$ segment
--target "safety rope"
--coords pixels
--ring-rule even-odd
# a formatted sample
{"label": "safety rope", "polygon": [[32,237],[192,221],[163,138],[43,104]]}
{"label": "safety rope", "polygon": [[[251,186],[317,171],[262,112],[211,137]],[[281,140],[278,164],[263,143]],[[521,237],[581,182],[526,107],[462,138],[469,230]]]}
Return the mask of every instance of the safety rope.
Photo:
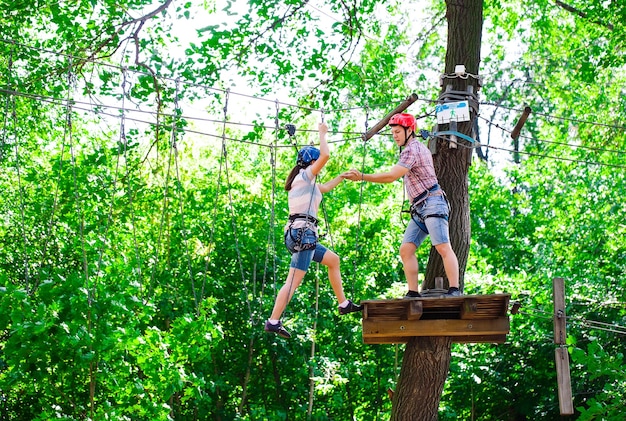
{"label": "safety rope", "polygon": [[275,133],[273,147],[270,148],[271,184],[271,192],[270,215],[268,235],[264,268],[262,281],[260,303],[261,312],[263,309],[263,300],[266,281],[266,275],[270,266],[269,261],[270,257],[272,258],[271,269],[274,294],[275,297],[277,293],[277,278],[276,274],[277,268],[276,250],[275,221],[276,217],[275,212],[276,203],[277,151],[278,140],[280,131],[280,125],[279,121],[280,107],[278,100],[275,101],[275,115],[274,119],[275,127]]}
{"label": "safety rope", "polygon": [[[235,249],[237,256],[242,283],[242,287],[245,295],[245,301],[250,316],[250,320],[253,325],[255,324],[254,317],[249,297],[247,284],[246,284],[244,271],[242,257],[239,245],[239,241],[237,227],[237,222],[235,216],[237,214],[234,205],[229,174],[228,161],[228,156],[225,138],[224,136],[222,144],[222,150],[224,161],[224,173],[226,182],[231,218],[231,225],[233,234]],[[226,122],[228,115],[228,96],[227,94],[223,110],[224,114],[224,123],[222,129],[222,134],[225,136],[226,130]]]}
{"label": "safety rope", "polygon": [[[123,155],[126,168],[125,176],[127,180],[128,204],[130,210],[130,216],[133,246],[137,268],[137,276],[139,280],[139,293],[141,297],[144,293],[143,272],[143,267],[141,257],[139,250],[139,243],[137,233],[137,229],[135,209],[133,200],[135,193],[132,181],[131,168],[128,157],[128,141],[126,133],[126,110],[123,106],[121,110],[119,134],[120,132],[120,146],[123,147]],[[122,73],[122,107],[126,98],[130,96],[130,84],[128,81],[127,72],[125,68]]]}
{"label": "safety rope", "polygon": [[[30,269],[30,264],[28,252],[28,240],[26,232],[25,205],[25,200],[22,185],[22,180],[20,160],[19,145],[17,134],[17,116],[15,100],[15,96],[12,96],[10,102],[7,97],[7,106],[10,110],[12,125],[12,133],[14,133],[13,144],[14,142],[15,163],[20,209],[20,229],[22,244],[22,251],[24,262],[24,271],[25,289],[28,294],[31,294]],[[13,50],[11,48],[9,62],[9,86],[12,81]],[[9,117],[5,116],[5,119]]]}
{"label": "safety rope", "polygon": [[[311,192],[308,206],[306,214],[310,215],[310,213],[317,183],[318,174],[315,174],[311,188]],[[304,231],[308,228],[314,223],[307,218],[305,224],[300,230],[299,238],[295,239],[300,249],[301,248],[302,242],[302,236],[304,235]],[[291,274],[287,283],[288,285],[288,297],[290,297],[295,276],[295,270],[293,271],[290,270]],[[291,227],[291,223],[287,228],[287,235],[291,235],[290,233]],[[289,306],[290,300],[289,298],[284,310],[285,312]],[[293,144],[296,146],[297,150],[297,144]],[[313,142],[310,143],[313,144]],[[323,202],[323,196],[322,199]]]}
{"label": "safety rope", "polygon": [[82,247],[82,253],[85,290],[88,291],[88,304],[91,305],[93,299],[91,290],[89,287],[89,276],[88,263],[86,251],[85,227],[84,214],[79,196],[77,174],[76,167],[77,167],[75,151],[73,143],[73,124],[72,115],[73,111],[72,106],[72,89],[74,86],[74,76],[72,70],[72,61],[70,57],[68,68],[68,74],[67,79],[68,85],[68,89],[66,101],[66,130],[64,134],[64,143],[67,141],[69,145],[70,158],[72,173],[74,192],[77,214],[79,218],[79,236]]}
{"label": "safety rope", "polygon": [[[352,262],[353,264],[353,276],[356,277],[357,273],[357,261],[361,254],[360,245],[359,243],[362,229],[361,222],[361,216],[363,201],[363,195],[365,182],[362,179],[359,188],[359,200],[357,214],[357,229],[355,237],[355,247],[356,255]],[[364,172],[366,159],[366,145],[367,141],[363,135],[362,140],[362,152],[361,175]],[[369,117],[369,107],[365,107],[366,115],[365,113],[364,132],[362,133],[367,133],[369,127],[368,123]],[[354,280],[351,283],[351,294],[354,299]]]}
{"label": "safety rope", "polygon": [[186,225],[184,207],[184,188],[180,176],[178,142],[177,143],[178,133],[178,125],[180,121],[181,110],[179,105],[180,87],[179,81],[177,80],[174,98],[174,117],[172,120],[170,140],[170,149],[174,159],[175,172],[178,189],[179,214],[181,227],[180,230],[187,263],[187,267],[189,274],[196,312],[198,312],[200,304],[202,300],[202,296],[198,297],[196,290],[192,264],[191,259],[191,253],[189,249],[188,229]]}
{"label": "safety rope", "polygon": [[[212,256],[212,250],[211,248],[214,244],[214,238],[217,221],[217,212],[219,207],[218,205],[220,197],[221,186],[223,167],[225,146],[226,138],[225,134],[226,126],[226,118],[224,118],[222,129],[221,143],[218,173],[217,178],[215,200],[213,206],[213,211],[212,222],[209,234],[207,257],[205,263],[202,280],[202,285],[200,293],[200,297],[204,297],[204,292],[206,287],[208,276],[208,272]],[[229,92],[230,91],[226,91],[226,95],[225,106],[223,111],[226,116]],[[199,308],[196,313],[199,315]]]}

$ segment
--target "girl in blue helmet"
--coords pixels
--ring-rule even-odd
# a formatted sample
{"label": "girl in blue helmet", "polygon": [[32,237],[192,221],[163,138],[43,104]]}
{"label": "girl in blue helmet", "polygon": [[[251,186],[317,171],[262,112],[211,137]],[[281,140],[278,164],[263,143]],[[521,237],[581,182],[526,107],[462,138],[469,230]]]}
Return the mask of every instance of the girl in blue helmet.
{"label": "girl in blue helmet", "polygon": [[319,129],[320,149],[310,146],[304,147],[299,151],[296,165],[289,174],[284,187],[288,191],[289,221],[285,227],[285,244],[292,255],[290,267],[286,282],[278,293],[272,313],[265,325],[265,331],[275,333],[284,338],[290,338],[290,334],[284,327],[280,319],[287,305],[303,279],[312,261],[320,263],[328,267],[329,280],[339,304],[339,314],[342,315],[362,310],[362,306],[357,305],[346,299],[342,285],[339,256],[318,242],[317,225],[318,221],[317,216],[323,193],[329,192],[343,180],[344,176],[340,175],[323,184],[316,183],[316,178],[329,159],[329,149],[327,141],[328,126],[324,123],[319,123]]}

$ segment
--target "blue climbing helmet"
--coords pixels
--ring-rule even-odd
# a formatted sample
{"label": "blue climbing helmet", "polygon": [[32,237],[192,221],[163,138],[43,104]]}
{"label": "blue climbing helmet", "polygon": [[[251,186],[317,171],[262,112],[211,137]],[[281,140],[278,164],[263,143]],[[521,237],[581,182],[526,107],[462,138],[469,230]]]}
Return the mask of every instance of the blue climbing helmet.
{"label": "blue climbing helmet", "polygon": [[312,146],[307,146],[299,150],[298,155],[297,161],[297,165],[303,167],[307,167],[314,160],[319,159],[320,155],[320,150]]}

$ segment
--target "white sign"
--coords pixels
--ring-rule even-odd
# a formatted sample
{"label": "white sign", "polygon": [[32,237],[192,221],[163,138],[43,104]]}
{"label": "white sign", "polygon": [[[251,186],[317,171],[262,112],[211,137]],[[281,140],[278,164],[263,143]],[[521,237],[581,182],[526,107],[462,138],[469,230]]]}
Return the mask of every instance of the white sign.
{"label": "white sign", "polygon": [[445,124],[454,121],[461,122],[470,120],[470,113],[468,101],[463,101],[459,102],[454,102],[441,104],[436,106],[437,124]]}

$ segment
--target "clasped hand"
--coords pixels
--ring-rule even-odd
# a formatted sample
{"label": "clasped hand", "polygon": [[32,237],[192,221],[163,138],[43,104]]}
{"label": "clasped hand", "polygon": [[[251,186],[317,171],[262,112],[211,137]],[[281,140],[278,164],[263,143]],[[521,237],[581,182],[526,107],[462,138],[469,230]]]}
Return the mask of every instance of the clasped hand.
{"label": "clasped hand", "polygon": [[348,171],[341,174],[341,177],[353,181],[360,181],[362,180],[362,176],[361,172],[356,169],[352,169]]}

